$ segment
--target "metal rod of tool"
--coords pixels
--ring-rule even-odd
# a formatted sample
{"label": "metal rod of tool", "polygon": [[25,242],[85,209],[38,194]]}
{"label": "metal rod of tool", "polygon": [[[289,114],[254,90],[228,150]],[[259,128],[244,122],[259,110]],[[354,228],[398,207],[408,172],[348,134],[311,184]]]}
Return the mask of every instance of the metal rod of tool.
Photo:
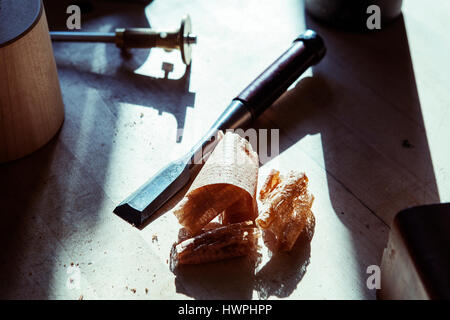
{"label": "metal rod of tool", "polygon": [[97,42],[116,43],[116,34],[112,32],[110,33],[90,32],[55,31],[50,31],[51,41],[59,41],[82,42]]}
{"label": "metal rod of tool", "polygon": [[180,50],[183,61],[185,64],[189,65],[191,61],[191,49],[192,45],[197,43],[197,36],[191,33],[191,22],[189,16],[186,16],[182,19],[180,27],[176,30],[156,30],[148,28],[118,28],[113,32],[100,32],[56,31],[49,31],[52,41],[88,42],[115,43],[117,47],[122,49],[131,48],[162,48],[168,50]]}
{"label": "metal rod of tool", "polygon": [[285,92],[290,85],[309,67],[318,63],[325,56],[326,49],[322,38],[311,30],[307,30],[296,39],[288,50],[284,53],[233,100],[202,139],[185,155],[176,161],[171,162],[115,208],[114,213],[137,227],[142,227],[145,221],[149,218],[163,205],[189,182],[198,172],[197,164],[203,163],[213,149],[217,141],[216,137],[219,130],[224,131],[228,129],[245,128]]}

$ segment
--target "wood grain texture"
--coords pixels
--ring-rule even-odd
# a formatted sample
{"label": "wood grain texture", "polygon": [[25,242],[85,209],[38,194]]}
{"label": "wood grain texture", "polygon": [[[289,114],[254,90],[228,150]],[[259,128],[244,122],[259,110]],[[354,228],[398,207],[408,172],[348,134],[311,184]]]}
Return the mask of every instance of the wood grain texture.
{"label": "wood grain texture", "polygon": [[[450,167],[447,144],[450,134],[447,124],[450,115],[445,50],[450,44],[446,28],[450,6],[443,0],[439,12],[417,0],[405,1],[403,19],[373,34],[352,34],[326,28],[305,17],[302,1],[229,1],[225,3],[201,0],[182,2],[168,0],[151,2],[146,6],[97,0],[92,12],[83,15],[82,26],[85,31],[110,31],[117,27],[174,27],[185,13],[189,13],[199,41],[193,52],[193,65],[186,70],[177,52],[168,53],[161,50],[135,50],[123,55],[111,44],[53,44],[66,110],[66,120],[58,136],[49,144],[31,156],[0,167],[1,240],[5,247],[0,263],[0,282],[5,284],[0,294],[1,298],[23,298],[110,299],[250,298],[275,299],[375,299],[375,291],[367,288],[367,266],[380,264],[393,216],[407,206],[450,199]],[[265,251],[262,263],[256,268],[242,259],[188,269],[181,273],[172,274],[166,261],[180,226],[171,211],[182,195],[175,197],[141,232],[111,213],[114,207],[168,162],[184,153],[209,127],[230,101],[265,68],[307,27],[316,29],[325,39],[329,51],[321,64],[310,70],[253,125],[255,129],[279,129],[280,154],[260,168],[262,177],[272,169],[305,171],[310,181],[310,191],[316,197],[312,209],[316,217],[315,235],[309,245],[299,242],[291,255],[269,256]],[[50,23],[55,29],[64,28],[66,1],[45,1]],[[71,289],[69,267],[72,262],[81,272],[81,285]],[[173,72],[164,74],[162,62],[174,63]],[[183,129],[184,136],[177,143],[177,129]]]}
{"label": "wood grain texture", "polygon": [[64,109],[54,57],[49,36],[45,12],[43,12],[37,24],[27,33],[16,41],[0,48],[0,163],[16,159],[27,155],[41,147],[53,137],[61,126],[64,116]]}

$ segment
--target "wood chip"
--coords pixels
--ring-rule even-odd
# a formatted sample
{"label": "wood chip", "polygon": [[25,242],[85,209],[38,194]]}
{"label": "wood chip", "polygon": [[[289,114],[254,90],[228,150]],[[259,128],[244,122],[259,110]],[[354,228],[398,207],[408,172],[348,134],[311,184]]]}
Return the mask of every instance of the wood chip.
{"label": "wood chip", "polygon": [[280,171],[272,170],[268,176],[260,192],[261,209],[260,214],[256,220],[256,224],[264,231],[266,235],[265,239],[268,240],[268,247],[275,251],[290,251],[301,233],[305,231],[311,233],[310,237],[312,237],[315,221],[311,208],[314,198],[308,191],[308,177],[303,173],[299,173],[292,171],[285,176],[280,175]]}
{"label": "wood chip", "polygon": [[256,251],[259,232],[253,222],[249,221],[245,222],[232,224],[213,229],[207,230],[205,232],[174,245],[171,252],[171,267],[173,271],[179,264],[197,264],[216,261],[231,258],[248,255]]}

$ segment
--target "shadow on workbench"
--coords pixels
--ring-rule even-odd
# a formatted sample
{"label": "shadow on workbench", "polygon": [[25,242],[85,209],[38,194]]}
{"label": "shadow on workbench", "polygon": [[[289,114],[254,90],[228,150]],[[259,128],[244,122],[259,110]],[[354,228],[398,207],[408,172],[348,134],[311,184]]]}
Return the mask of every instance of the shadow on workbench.
{"label": "shadow on workbench", "polygon": [[[112,23],[117,24],[112,27],[126,27],[124,26],[137,27],[139,23],[141,27],[150,27],[146,19],[144,10],[146,6],[150,4],[153,0],[141,1],[137,0],[133,1],[111,0],[43,0],[44,5],[50,30],[58,30],[67,31],[66,21],[69,16],[66,12],[67,8],[71,5],[75,5],[80,6],[82,27],[84,32],[84,22],[93,22],[98,21],[104,18],[108,25]],[[112,15],[114,17],[114,21],[109,20]],[[96,23],[97,26],[102,26],[102,23]],[[92,32],[97,30],[88,30]]]}
{"label": "shadow on workbench", "polygon": [[[0,165],[0,199],[1,207],[0,240],[2,244],[2,251],[0,263],[0,283],[2,283],[2,289],[0,293],[0,299],[27,299],[31,297],[45,298],[47,288],[50,282],[50,276],[54,267],[54,261],[43,261],[38,256],[42,249],[54,253],[55,247],[45,240],[45,227],[41,219],[34,214],[36,203],[41,202],[39,198],[45,194],[46,184],[42,178],[50,175],[50,169],[56,145],[53,140],[48,145],[24,159]],[[42,273],[43,277],[38,278],[39,285],[30,285],[34,273]],[[41,261],[38,265],[32,266],[37,261]]]}
{"label": "shadow on workbench", "polygon": [[184,75],[179,79],[155,78],[143,75],[131,73],[129,67],[123,66],[117,68],[114,74],[97,73],[89,70],[84,70],[83,66],[75,68],[73,65],[67,65],[58,55],[57,60],[61,79],[72,81],[78,79],[89,85],[89,87],[96,90],[103,99],[112,102],[107,106],[111,107],[113,114],[117,115],[117,108],[113,107],[120,103],[156,108],[160,115],[164,112],[171,113],[175,117],[177,125],[177,132],[174,136],[178,143],[182,141],[182,131],[185,125],[186,111],[188,107],[194,106],[195,100],[195,93],[189,91],[191,67],[187,67]]}
{"label": "shadow on workbench", "polygon": [[[290,252],[286,253],[275,253],[267,263],[261,266],[257,257],[245,257],[198,265],[183,265],[174,270],[177,293],[182,293],[197,299],[221,299],[225,300],[244,299],[266,299],[273,295],[282,298],[288,297],[294,290],[305,274],[309,261],[311,252],[309,235],[303,232]],[[253,298],[253,292],[256,292],[257,296]]]}

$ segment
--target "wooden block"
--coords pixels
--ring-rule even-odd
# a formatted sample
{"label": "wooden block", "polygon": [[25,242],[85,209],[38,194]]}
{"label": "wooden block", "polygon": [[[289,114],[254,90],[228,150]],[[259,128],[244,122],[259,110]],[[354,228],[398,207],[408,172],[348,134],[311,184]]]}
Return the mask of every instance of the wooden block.
{"label": "wooden block", "polygon": [[[64,116],[63,103],[45,13],[40,1],[35,1],[31,4],[27,1],[10,1],[3,1],[1,10],[0,29],[6,28],[6,36],[0,37],[0,85],[2,89],[0,93],[0,163],[20,158],[40,148],[52,138],[61,126]],[[12,20],[16,18],[25,18],[21,23]],[[35,11],[29,12],[31,7]]]}

